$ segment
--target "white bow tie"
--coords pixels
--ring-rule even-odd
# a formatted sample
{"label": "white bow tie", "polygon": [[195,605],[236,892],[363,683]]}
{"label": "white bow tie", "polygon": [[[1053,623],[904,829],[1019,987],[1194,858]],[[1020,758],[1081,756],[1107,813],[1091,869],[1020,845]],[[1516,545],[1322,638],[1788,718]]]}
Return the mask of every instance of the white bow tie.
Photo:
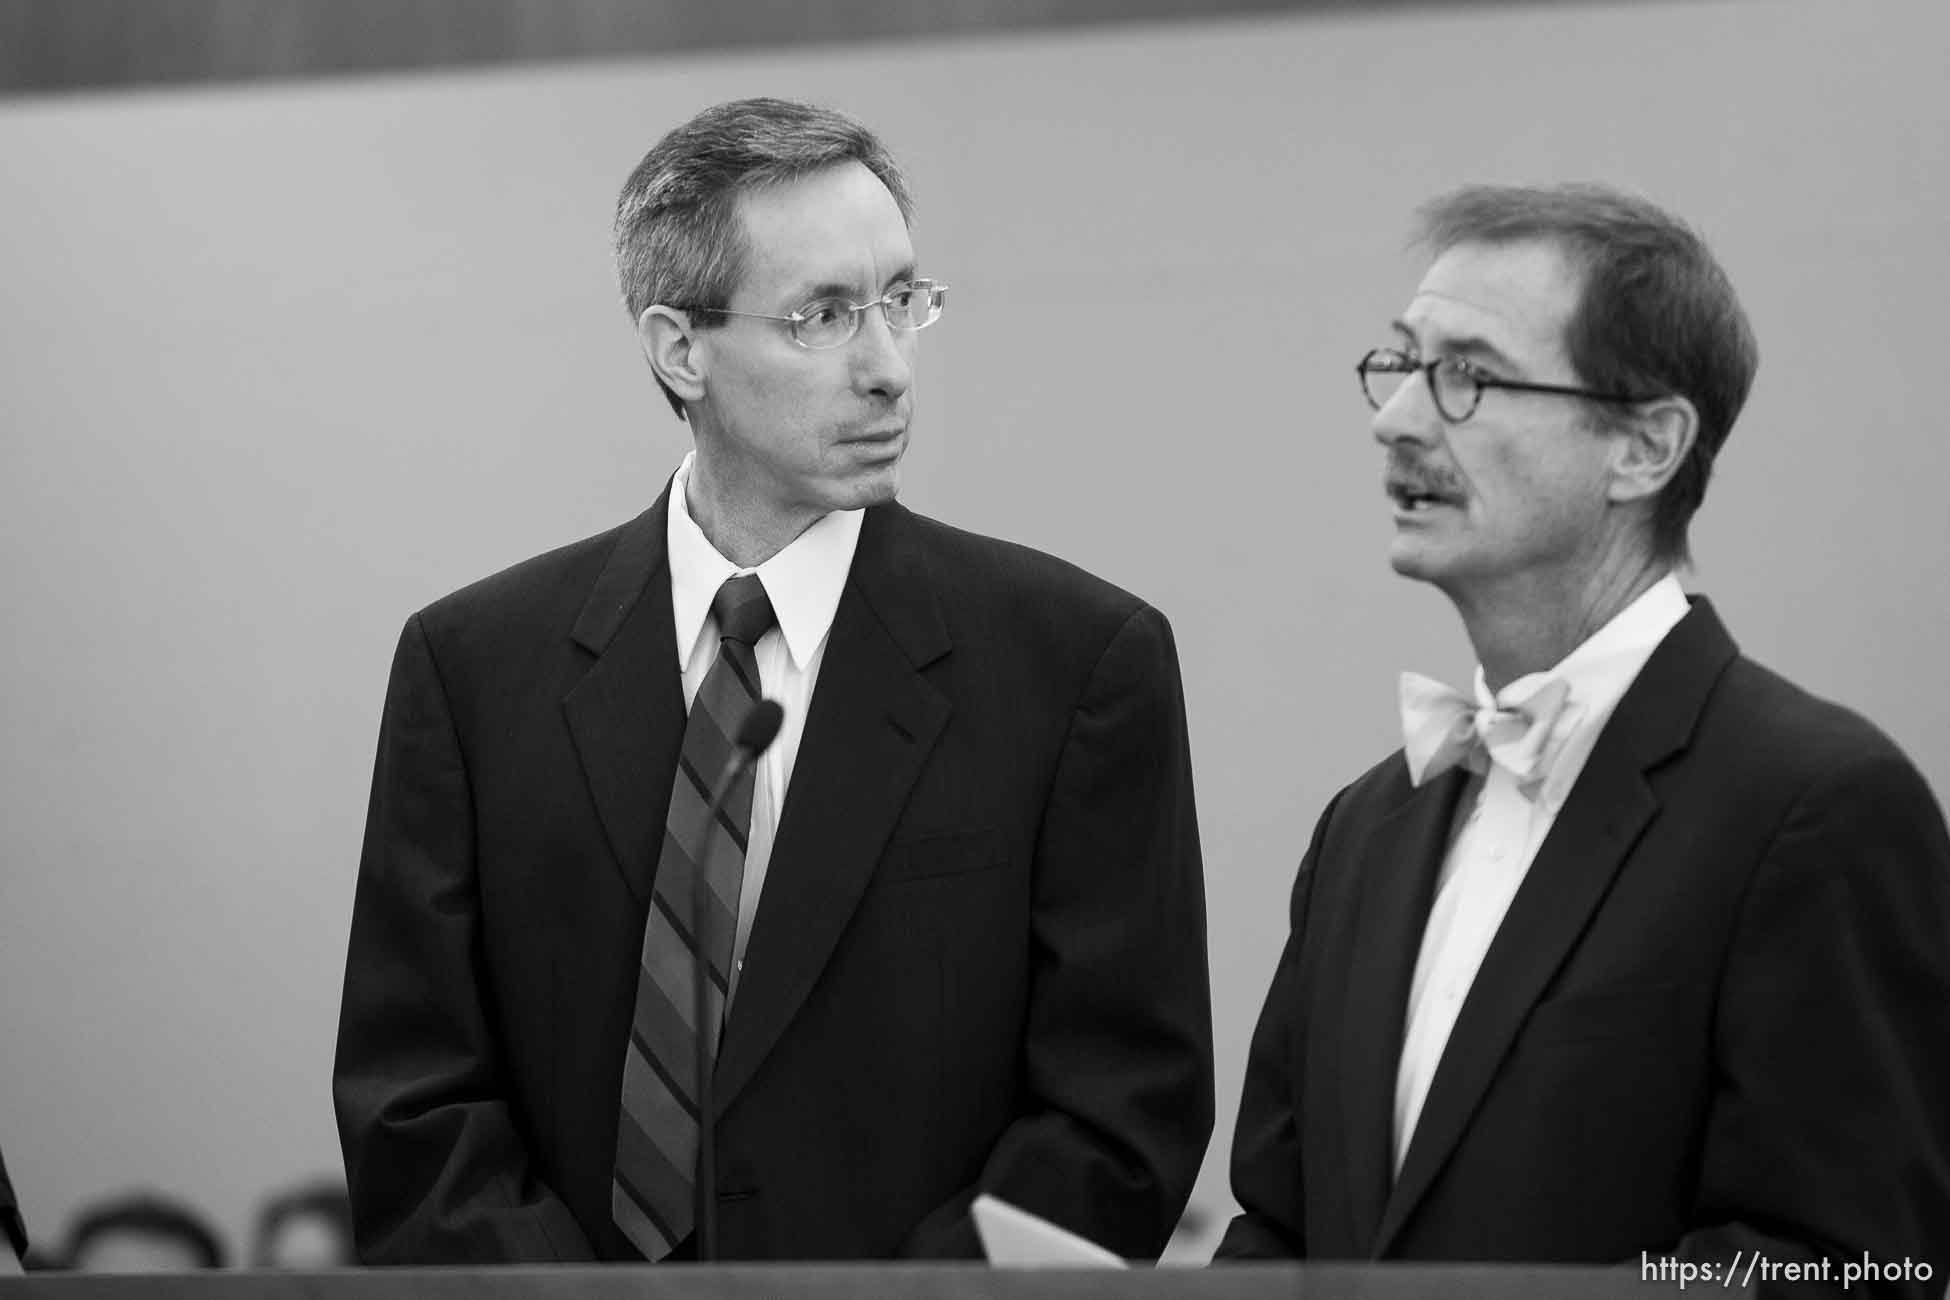
{"label": "white bow tie", "polygon": [[1412,783],[1418,785],[1458,764],[1481,775],[1492,762],[1509,772],[1525,795],[1533,800],[1542,787],[1557,749],[1558,722],[1565,712],[1569,688],[1560,678],[1544,678],[1533,688],[1508,693],[1516,697],[1485,704],[1434,679],[1406,671],[1400,676],[1399,697],[1405,752]]}

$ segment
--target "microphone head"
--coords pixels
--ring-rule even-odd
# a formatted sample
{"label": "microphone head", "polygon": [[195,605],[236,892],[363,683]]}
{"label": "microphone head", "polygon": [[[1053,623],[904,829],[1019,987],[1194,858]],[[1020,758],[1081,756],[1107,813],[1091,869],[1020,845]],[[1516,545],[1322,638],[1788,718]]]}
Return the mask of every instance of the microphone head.
{"label": "microphone head", "polygon": [[754,759],[763,753],[775,739],[782,725],[783,708],[773,700],[760,698],[747,712],[733,740],[735,748]]}

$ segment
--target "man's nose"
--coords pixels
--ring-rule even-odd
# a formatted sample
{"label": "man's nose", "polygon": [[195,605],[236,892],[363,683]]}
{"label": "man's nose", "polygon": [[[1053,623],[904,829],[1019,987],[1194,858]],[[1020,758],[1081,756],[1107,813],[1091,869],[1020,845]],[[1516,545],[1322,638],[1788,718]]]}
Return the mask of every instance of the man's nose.
{"label": "man's nose", "polygon": [[852,343],[854,350],[854,368],[856,387],[865,395],[873,395],[895,400],[903,396],[911,384],[913,372],[913,351],[916,335],[914,331],[897,331],[888,322],[883,309],[874,306],[863,313],[859,331]]}
{"label": "man's nose", "polygon": [[1375,440],[1387,448],[1406,442],[1433,444],[1443,436],[1446,424],[1436,406],[1425,374],[1410,375],[1371,417],[1371,429]]}

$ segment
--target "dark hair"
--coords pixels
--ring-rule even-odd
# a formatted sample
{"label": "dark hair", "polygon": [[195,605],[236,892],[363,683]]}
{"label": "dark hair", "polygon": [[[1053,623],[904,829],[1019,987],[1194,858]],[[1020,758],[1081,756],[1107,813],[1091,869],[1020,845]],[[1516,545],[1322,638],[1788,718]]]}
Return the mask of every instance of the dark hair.
{"label": "dark hair", "polygon": [[351,1210],[348,1194],[343,1179],[325,1177],[294,1187],[267,1200],[259,1210],[254,1229],[251,1257],[254,1267],[272,1267],[271,1248],[279,1233],[293,1220],[314,1217],[324,1221],[339,1238],[341,1262],[349,1266],[356,1262]]}
{"label": "dark hair", "polygon": [[[652,304],[704,308],[726,306],[744,271],[748,248],[735,206],[741,193],[794,180],[845,162],[860,162],[886,186],[910,225],[914,208],[904,179],[890,152],[868,128],[838,112],[780,99],[756,98],[716,105],[663,136],[634,169],[618,197],[613,228],[615,257],[623,302],[633,322]],[[683,403],[658,379],[673,410],[683,417]],[[707,315],[699,327],[718,323]]]}
{"label": "dark hair", "polygon": [[[1436,256],[1459,244],[1545,241],[1557,247],[1583,278],[1577,305],[1565,327],[1567,353],[1581,383],[1603,391],[1684,396],[1698,411],[1698,435],[1691,452],[1654,504],[1651,541],[1660,557],[1680,563],[1688,562],[1687,525],[1703,500],[1714,463],[1748,396],[1758,364],[1758,345],[1729,279],[1697,232],[1645,199],[1599,184],[1566,184],[1549,187],[1471,185],[1437,198],[1421,208],[1418,242]],[[1592,404],[1607,419],[1608,409]]]}
{"label": "dark hair", "polygon": [[71,1225],[64,1253],[68,1267],[77,1267],[88,1244],[100,1237],[120,1234],[143,1235],[176,1242],[190,1248],[200,1268],[220,1269],[226,1266],[226,1253],[220,1239],[198,1211],[183,1203],[151,1192],[133,1192],[95,1202],[78,1214]]}

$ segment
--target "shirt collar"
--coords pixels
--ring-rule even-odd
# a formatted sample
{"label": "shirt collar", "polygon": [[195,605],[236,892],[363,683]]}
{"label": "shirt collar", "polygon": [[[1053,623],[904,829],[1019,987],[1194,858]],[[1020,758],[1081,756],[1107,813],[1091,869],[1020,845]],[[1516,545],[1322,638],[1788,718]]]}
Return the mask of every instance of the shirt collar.
{"label": "shirt collar", "polygon": [[686,455],[671,483],[667,530],[676,648],[680,666],[688,665],[709,619],[711,601],[724,581],[740,573],[757,572],[773,607],[794,670],[804,671],[831,628],[859,538],[864,513],[861,509],[829,512],[756,569],[741,568],[722,556],[703,534],[688,510],[687,485],[695,451]]}
{"label": "shirt collar", "polygon": [[1686,615],[1690,607],[1677,576],[1669,571],[1551,669],[1515,679],[1500,692],[1491,693],[1480,663],[1476,670],[1473,690],[1482,707],[1521,705],[1550,679],[1562,680],[1568,688],[1567,701],[1554,743],[1559,749],[1543,792],[1545,802],[1554,808],[1562,802],[1605,722],[1664,638]]}

